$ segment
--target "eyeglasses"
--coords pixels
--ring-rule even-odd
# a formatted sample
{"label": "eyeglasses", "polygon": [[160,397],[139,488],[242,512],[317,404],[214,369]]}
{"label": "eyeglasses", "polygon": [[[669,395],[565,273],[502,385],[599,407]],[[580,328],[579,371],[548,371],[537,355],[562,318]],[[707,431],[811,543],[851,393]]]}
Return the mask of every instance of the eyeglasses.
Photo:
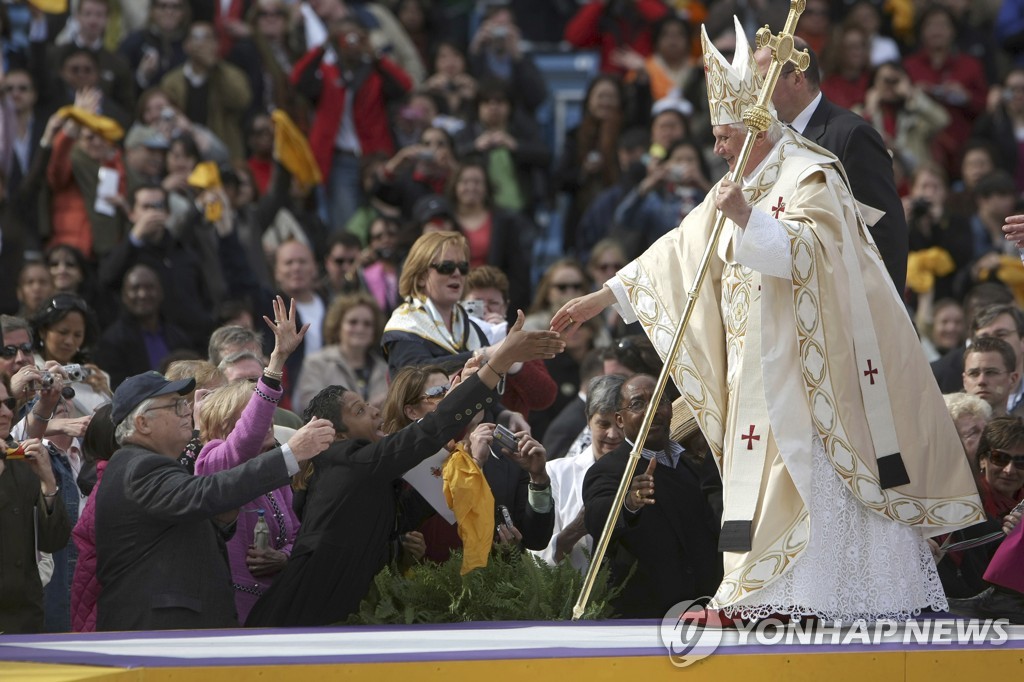
{"label": "eyeglasses", "polygon": [[579,282],[574,282],[570,283],[555,283],[551,284],[552,288],[560,292],[574,291],[578,291],[583,289],[583,283]]}
{"label": "eyeglasses", "polygon": [[59,294],[50,300],[49,308],[53,310],[77,310],[84,313],[89,311],[87,304],[81,299],[76,296],[69,294]]}
{"label": "eyeglasses", "polygon": [[420,397],[421,400],[437,401],[443,398],[450,389],[450,385],[438,385],[427,388]]}
{"label": "eyeglasses", "polygon": [[457,270],[464,276],[468,274],[470,268],[468,261],[457,261],[446,260],[439,263],[432,263],[429,267],[435,270],[441,275],[451,275]]}
{"label": "eyeglasses", "polygon": [[192,412],[192,404],[187,398],[181,397],[172,403],[153,407],[146,410],[147,412],[160,409],[174,408],[176,416],[183,417],[190,415]]}
{"label": "eyeglasses", "polygon": [[[622,409],[624,409],[637,414],[642,414],[647,410],[649,402],[645,398],[641,398],[634,398]],[[672,400],[667,396],[663,394],[659,402],[659,407],[667,407],[671,408],[672,404]]]}
{"label": "eyeglasses", "polygon": [[0,405],[2,405],[12,412],[14,412],[17,406],[17,399],[12,397],[7,397],[9,398],[0,399]]}
{"label": "eyeglasses", "polygon": [[20,351],[26,354],[31,354],[33,350],[33,345],[29,343],[18,345],[7,345],[1,348],[0,349],[0,357],[7,359],[15,358]]}
{"label": "eyeglasses", "polygon": [[1003,450],[993,448],[990,451],[988,459],[996,468],[1002,469],[1012,462],[1015,468],[1019,470],[1024,470],[1024,456],[1017,455],[1013,455]]}
{"label": "eyeglasses", "polygon": [[982,376],[986,378],[992,378],[1007,374],[1009,372],[992,368],[973,368],[975,369],[965,370],[964,374],[969,378],[976,379]]}

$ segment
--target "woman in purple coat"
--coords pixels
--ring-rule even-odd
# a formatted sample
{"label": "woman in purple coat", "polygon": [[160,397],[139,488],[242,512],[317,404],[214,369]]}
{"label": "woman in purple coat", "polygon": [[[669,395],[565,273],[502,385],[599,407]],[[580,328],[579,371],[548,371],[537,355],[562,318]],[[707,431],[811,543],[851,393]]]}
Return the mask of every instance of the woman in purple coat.
{"label": "woman in purple coat", "polygon": [[[235,467],[276,446],[272,418],[282,396],[281,377],[285,362],[301,341],[309,325],[296,331],[294,300],[289,311],[280,296],[274,302],[275,321],[264,318],[275,334],[275,345],[263,375],[254,385],[248,381],[237,382],[218,389],[205,398],[199,413],[200,437],[205,444],[197,458],[195,471],[197,475],[208,475]],[[300,524],[292,509],[292,492],[290,486],[284,486],[254,500],[238,510],[236,531],[227,546],[239,620],[244,622],[252,606],[286,563]],[[264,517],[269,527],[269,546],[261,551],[253,546],[253,533],[260,509],[264,510]]]}

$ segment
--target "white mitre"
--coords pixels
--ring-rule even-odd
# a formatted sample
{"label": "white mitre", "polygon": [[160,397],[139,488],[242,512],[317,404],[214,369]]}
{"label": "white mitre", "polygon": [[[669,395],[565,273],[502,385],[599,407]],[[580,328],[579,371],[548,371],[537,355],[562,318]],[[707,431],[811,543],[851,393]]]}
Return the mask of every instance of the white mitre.
{"label": "white mitre", "polygon": [[[750,46],[739,20],[734,16],[736,45],[732,63],[728,62],[710,40],[703,24],[701,28],[701,38],[711,121],[713,126],[743,122],[743,113],[756,102],[764,80],[758,69]],[[775,114],[774,107],[769,102],[769,110],[774,118]]]}

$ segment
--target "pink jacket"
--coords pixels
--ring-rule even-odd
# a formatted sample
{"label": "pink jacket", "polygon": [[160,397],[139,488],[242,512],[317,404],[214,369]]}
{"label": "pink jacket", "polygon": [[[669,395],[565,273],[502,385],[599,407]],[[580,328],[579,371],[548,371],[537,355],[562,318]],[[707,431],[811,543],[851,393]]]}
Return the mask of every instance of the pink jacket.
{"label": "pink jacket", "polygon": [[71,589],[71,605],[72,631],[77,632],[94,632],[96,628],[96,607],[101,588],[96,575],[95,508],[96,496],[107,462],[101,459],[96,465],[96,483],[72,532],[72,537],[79,553],[74,573]]}
{"label": "pink jacket", "polygon": [[[265,519],[269,527],[272,548],[290,555],[299,527],[299,522],[292,509],[292,492],[290,487],[285,486],[254,500],[240,509],[234,536],[227,544],[228,554],[236,600],[239,622],[243,624],[259,596],[272,584],[273,576],[254,577],[248,570],[246,559],[248,549],[252,544],[254,527],[258,517],[256,509],[265,509]],[[261,454],[261,445],[271,425],[276,405],[254,392],[236,425],[226,440],[212,440],[203,447],[197,459],[195,470],[196,475],[208,475],[233,468]],[[256,385],[260,391],[276,400],[283,396],[283,391],[270,388],[261,378]]]}

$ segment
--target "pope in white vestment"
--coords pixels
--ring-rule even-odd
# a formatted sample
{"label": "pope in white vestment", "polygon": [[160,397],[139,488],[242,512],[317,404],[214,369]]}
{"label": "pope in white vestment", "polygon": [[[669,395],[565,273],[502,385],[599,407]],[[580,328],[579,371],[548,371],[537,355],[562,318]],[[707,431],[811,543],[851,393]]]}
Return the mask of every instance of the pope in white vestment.
{"label": "pope in white vestment", "polygon": [[[665,359],[719,208],[728,218],[679,352],[669,365],[672,377],[708,442],[724,480],[722,544],[725,577],[714,598],[717,606],[751,619],[781,613],[845,620],[909,619],[923,608],[946,609],[946,601],[925,538],[986,520],[958,437],[906,313],[867,230],[863,215],[873,211],[855,203],[837,158],[774,121],[767,133],[759,133],[740,186],[724,178],[681,224],[617,274],[602,290],[568,303],[551,319],[554,330],[570,330],[614,302],[627,323],[638,320]],[[729,65],[702,33],[716,152],[734,168],[745,135],[741,113],[754,103],[762,82],[738,21],[736,57]]]}

